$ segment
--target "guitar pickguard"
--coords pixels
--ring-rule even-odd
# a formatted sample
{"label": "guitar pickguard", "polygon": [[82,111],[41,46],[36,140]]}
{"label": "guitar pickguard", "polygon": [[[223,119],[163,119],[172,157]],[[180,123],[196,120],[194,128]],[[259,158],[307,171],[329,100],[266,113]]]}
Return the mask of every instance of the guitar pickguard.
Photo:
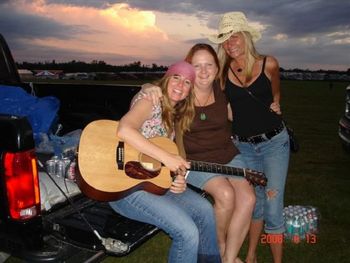
{"label": "guitar pickguard", "polygon": [[130,161],[125,164],[125,174],[130,177],[134,179],[137,179],[142,180],[154,178],[159,175],[160,171],[149,171],[143,168],[143,167],[139,162],[135,161]]}

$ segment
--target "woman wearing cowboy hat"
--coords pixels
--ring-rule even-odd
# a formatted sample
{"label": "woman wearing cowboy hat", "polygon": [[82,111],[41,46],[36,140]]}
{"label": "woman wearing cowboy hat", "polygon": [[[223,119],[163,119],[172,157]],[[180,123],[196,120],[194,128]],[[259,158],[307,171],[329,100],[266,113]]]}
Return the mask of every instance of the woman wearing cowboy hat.
{"label": "woman wearing cowboy hat", "polygon": [[223,15],[219,25],[218,34],[208,37],[211,42],[218,44],[218,55],[220,62],[220,82],[230,103],[233,114],[232,130],[235,144],[243,156],[248,167],[265,173],[268,179],[266,188],[256,187],[256,204],[249,232],[249,245],[246,262],[257,262],[256,250],[263,227],[266,234],[271,236],[270,246],[274,262],[277,263],[282,261],[282,252],[284,227],[283,208],[285,183],[287,175],[289,160],[289,139],[288,134],[280,116],[280,85],[278,61],[274,57],[260,55],[256,50],[254,44],[261,36],[260,32],[254,27],[249,25],[244,14],[240,12],[231,12]]}

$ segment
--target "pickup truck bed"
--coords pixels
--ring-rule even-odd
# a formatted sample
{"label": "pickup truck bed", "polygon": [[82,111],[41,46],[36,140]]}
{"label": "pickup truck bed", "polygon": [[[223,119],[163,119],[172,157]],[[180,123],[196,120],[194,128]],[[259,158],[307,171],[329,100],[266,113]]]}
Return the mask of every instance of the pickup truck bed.
{"label": "pickup truck bed", "polygon": [[[114,212],[107,203],[91,200],[79,192],[72,195],[67,200],[62,193],[62,201],[54,204],[46,209],[34,212],[31,217],[17,219],[12,217],[9,201],[9,170],[4,163],[5,156],[14,156],[34,150],[33,132],[27,118],[11,115],[0,115],[0,129],[2,130],[0,140],[0,156],[1,160],[0,175],[0,250],[21,259],[31,262],[99,262],[107,255],[123,256],[129,253],[159,231],[156,227],[128,219]],[[102,119],[109,119],[118,120],[128,109],[130,100],[140,88],[136,86],[119,85],[86,85],[80,84],[22,83],[18,75],[16,67],[9,49],[3,37],[0,34],[0,85],[15,86],[20,87],[39,98],[47,96],[56,96],[60,101],[59,118],[58,122],[63,126],[62,134],[78,129],[82,129],[93,120]],[[46,187],[51,180],[43,170],[39,167],[39,177],[33,172],[33,183],[37,181],[38,189]],[[35,157],[43,162],[50,157],[36,153]],[[96,230],[103,239],[103,245],[93,230]],[[21,177],[22,173],[14,174],[13,177]],[[61,193],[59,189],[50,188],[57,193]],[[16,167],[17,163],[13,162],[10,167]],[[34,206],[40,207],[40,200]]]}

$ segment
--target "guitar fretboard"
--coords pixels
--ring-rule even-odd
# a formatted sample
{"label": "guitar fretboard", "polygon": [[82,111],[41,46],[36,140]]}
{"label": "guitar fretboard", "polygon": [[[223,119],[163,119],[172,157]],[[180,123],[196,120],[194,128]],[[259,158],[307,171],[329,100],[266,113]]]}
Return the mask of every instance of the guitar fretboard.
{"label": "guitar fretboard", "polygon": [[214,163],[210,163],[199,161],[194,161],[190,160],[191,166],[190,170],[195,171],[205,172],[222,174],[229,175],[241,176],[244,177],[245,173],[243,168],[232,167],[224,165]]}

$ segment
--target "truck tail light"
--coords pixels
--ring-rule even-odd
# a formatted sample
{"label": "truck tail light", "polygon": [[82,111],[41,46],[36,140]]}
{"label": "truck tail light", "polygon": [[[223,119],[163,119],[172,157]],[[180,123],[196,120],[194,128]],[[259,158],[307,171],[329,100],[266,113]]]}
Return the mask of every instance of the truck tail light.
{"label": "truck tail light", "polygon": [[27,151],[14,153],[6,152],[4,155],[5,179],[5,190],[6,188],[9,207],[9,214],[12,219],[22,221],[37,216],[40,212],[40,198],[39,183],[36,158],[34,150]]}

